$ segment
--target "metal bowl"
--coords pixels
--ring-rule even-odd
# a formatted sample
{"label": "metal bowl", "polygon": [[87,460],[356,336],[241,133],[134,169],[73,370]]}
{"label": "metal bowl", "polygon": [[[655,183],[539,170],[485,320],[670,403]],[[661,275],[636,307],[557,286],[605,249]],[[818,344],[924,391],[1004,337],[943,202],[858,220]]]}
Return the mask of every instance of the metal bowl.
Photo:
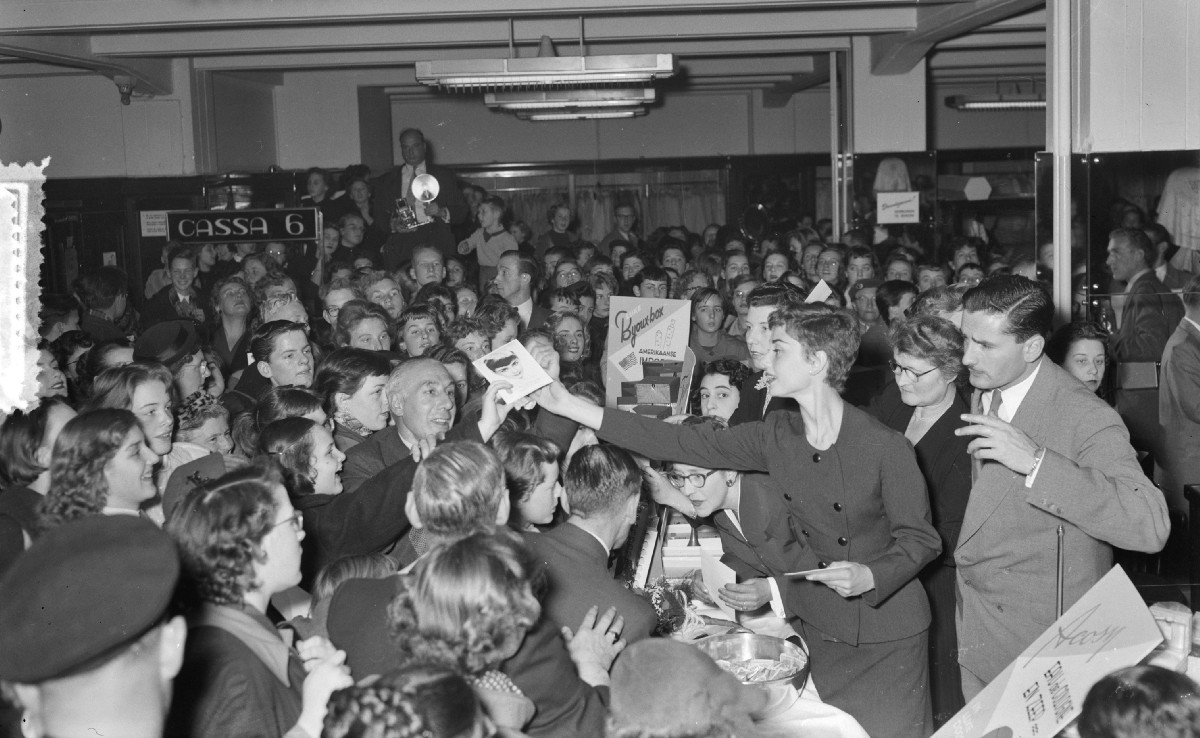
{"label": "metal bowl", "polygon": [[743,684],[765,688],[770,692],[773,687],[794,686],[798,691],[803,690],[810,671],[808,655],[804,649],[788,641],[775,637],[751,633],[734,633],[711,636],[698,641],[694,644],[713,659],[733,662],[754,659],[768,659],[787,663],[791,668],[783,675],[772,680],[752,681],[742,680]]}

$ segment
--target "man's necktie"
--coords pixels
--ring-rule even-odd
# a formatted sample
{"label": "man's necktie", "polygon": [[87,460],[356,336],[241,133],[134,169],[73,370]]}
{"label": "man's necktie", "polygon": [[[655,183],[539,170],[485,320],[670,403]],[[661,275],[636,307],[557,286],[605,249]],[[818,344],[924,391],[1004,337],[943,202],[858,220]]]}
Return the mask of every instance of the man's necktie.
{"label": "man's necktie", "polygon": [[[986,413],[990,417],[994,417],[999,418],[999,410],[1002,404],[1002,393],[998,390],[993,390],[991,396],[990,403]],[[973,484],[977,480],[981,470],[983,462],[979,459],[973,457],[972,462],[972,480]],[[980,400],[982,403],[982,395]]]}

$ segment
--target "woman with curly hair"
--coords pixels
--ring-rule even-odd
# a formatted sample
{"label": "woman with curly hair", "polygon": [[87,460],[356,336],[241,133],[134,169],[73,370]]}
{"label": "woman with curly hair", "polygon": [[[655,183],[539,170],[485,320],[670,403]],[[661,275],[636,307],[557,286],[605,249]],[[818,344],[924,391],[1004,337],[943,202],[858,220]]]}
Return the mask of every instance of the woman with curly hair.
{"label": "woman with curly hair", "polygon": [[436,305],[426,304],[415,304],[404,310],[396,321],[399,346],[409,358],[420,357],[429,349],[442,343],[442,336],[445,331],[442,314]]}
{"label": "woman with curly hair", "polygon": [[716,417],[727,422],[740,403],[741,396],[740,388],[752,372],[743,362],[729,358],[725,358],[705,363],[702,368],[702,376],[695,399],[696,409],[700,415]]}
{"label": "woman with curly hair", "polygon": [[262,395],[257,404],[250,411],[234,417],[231,431],[236,446],[245,456],[253,456],[258,446],[259,433],[266,427],[277,420],[290,417],[304,417],[329,428],[330,420],[325,411],[321,397],[311,389],[298,387],[273,387]]}
{"label": "woman with curly hair", "polygon": [[465,679],[452,669],[438,665],[416,664],[401,668],[368,683],[338,691],[331,697],[322,738],[349,738],[359,736],[374,736],[378,738],[471,738],[495,735],[495,726],[484,711],[475,692]]}
{"label": "woman with curly hair", "polygon": [[516,652],[529,629],[536,623],[542,611],[530,583],[535,571],[533,556],[514,531],[479,532],[433,549],[416,563],[410,584],[393,599],[388,611],[389,629],[403,663],[432,663],[455,669],[466,676],[498,724],[518,730],[533,717],[533,705],[497,667]]}
{"label": "woman with curly hair", "polygon": [[191,613],[183,665],[175,681],[175,690],[165,734],[194,737],[319,735],[330,693],[351,684],[343,653],[334,650],[326,639],[315,636],[289,648],[266,615],[271,597],[295,586],[300,580],[301,542],[304,538],[301,517],[291,506],[279,470],[268,464],[253,464],[189,491],[167,523],[167,530],[177,542],[184,567],[192,581],[199,606]]}
{"label": "woman with curly hair", "polygon": [[82,413],[64,424],[55,443],[51,458],[49,488],[38,510],[39,528],[43,530],[75,519],[98,514],[140,514],[142,505],[156,496],[153,473],[160,457],[147,445],[138,419],[127,409],[104,408]]}
{"label": "woman with curly hair", "polygon": [[302,585],[307,589],[319,571],[328,564],[342,557],[383,551],[400,539],[411,527],[404,511],[406,496],[393,493],[390,485],[364,485],[350,494],[342,494],[341,468],[346,456],[337,448],[329,428],[304,418],[285,418],[265,427],[259,438],[258,453],[277,462],[292,504],[302,513],[307,542],[301,563]]}
{"label": "woman with curly hair", "polygon": [[64,425],[77,414],[62,398],[45,398],[29,411],[15,410],[0,425],[0,574],[27,548],[37,530],[37,509],[50,486],[50,466],[53,446]]}
{"label": "woman with curly hair", "polygon": [[390,351],[395,342],[392,319],[384,308],[372,302],[357,299],[346,302],[341,306],[333,331],[333,342],[336,347],[348,347],[374,351]]}

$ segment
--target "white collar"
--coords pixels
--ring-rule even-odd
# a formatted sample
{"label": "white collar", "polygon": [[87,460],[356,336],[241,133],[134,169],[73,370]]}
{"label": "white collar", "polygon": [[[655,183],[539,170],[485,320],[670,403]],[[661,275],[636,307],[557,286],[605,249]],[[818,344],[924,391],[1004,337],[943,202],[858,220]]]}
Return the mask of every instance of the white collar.
{"label": "white collar", "polygon": [[1004,390],[993,390],[988,393],[987,401],[981,409],[985,414],[990,407],[996,392],[1000,392],[1003,400],[998,412],[998,417],[1005,422],[1011,422],[1033,383],[1040,370],[1041,362],[1046,359],[1041,358],[1031,374],[1019,383]]}

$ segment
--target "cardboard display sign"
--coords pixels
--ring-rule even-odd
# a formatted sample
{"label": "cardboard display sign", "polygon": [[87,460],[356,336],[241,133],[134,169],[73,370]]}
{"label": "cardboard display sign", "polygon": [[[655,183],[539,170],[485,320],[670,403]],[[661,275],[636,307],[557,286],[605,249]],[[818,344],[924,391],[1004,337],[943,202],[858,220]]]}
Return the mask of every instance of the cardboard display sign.
{"label": "cardboard display sign", "polygon": [[920,223],[920,213],[919,192],[881,192],[876,195],[877,199],[876,210],[878,224],[915,224]]}
{"label": "cardboard display sign", "polygon": [[611,300],[605,369],[607,386],[606,405],[665,418],[686,408],[695,358],[688,348],[690,332],[691,301],[613,296]]}
{"label": "cardboard display sign", "polygon": [[1161,630],[1128,577],[1119,566],[1115,566],[977,696],[939,730],[933,738],[968,736],[1010,736],[1014,738],[1051,738],[1077,717],[1089,689],[1106,674],[1138,663],[1162,641]]}

